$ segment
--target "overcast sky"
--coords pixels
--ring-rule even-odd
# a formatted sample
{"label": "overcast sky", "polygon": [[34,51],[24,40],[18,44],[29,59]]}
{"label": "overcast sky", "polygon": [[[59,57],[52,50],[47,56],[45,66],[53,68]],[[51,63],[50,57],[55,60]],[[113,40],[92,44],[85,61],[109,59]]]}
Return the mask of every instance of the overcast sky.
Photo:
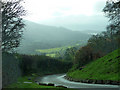
{"label": "overcast sky", "polygon": [[74,30],[101,30],[101,31],[105,30],[105,28],[108,22],[108,19],[105,17],[103,12],[102,11],[103,7],[104,8],[106,1],[107,0],[23,0],[26,2],[24,6],[26,9],[28,13],[28,14],[25,18],[25,19],[42,24],[56,26],[60,26],[68,28]]}

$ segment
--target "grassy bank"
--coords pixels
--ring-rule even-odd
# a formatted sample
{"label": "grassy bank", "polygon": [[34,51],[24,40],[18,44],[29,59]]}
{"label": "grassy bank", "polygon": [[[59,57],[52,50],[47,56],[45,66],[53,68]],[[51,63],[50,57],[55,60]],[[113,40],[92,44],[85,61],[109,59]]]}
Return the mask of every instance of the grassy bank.
{"label": "grassy bank", "polygon": [[[41,90],[45,89],[46,90],[48,89],[53,90],[66,90],[66,89],[70,90],[74,90],[75,89],[68,88],[64,88],[64,85],[62,88],[61,86],[59,87],[54,86],[40,85],[34,82],[35,78],[39,76],[37,75],[33,74],[35,75],[30,76],[26,76],[18,78],[18,81],[17,82],[10,85],[4,88],[5,89],[6,89],[10,88],[8,89],[12,88],[16,89],[16,88],[20,89],[19,88],[23,89],[22,88],[30,89],[34,88],[32,89],[37,88],[39,88]],[[30,83],[23,83],[25,82],[32,82]]]}
{"label": "grassy bank", "polygon": [[67,74],[67,76],[72,78],[75,79],[79,79],[77,80],[84,79],[88,79],[103,80],[108,80],[119,81],[120,79],[119,74],[120,76],[120,69],[119,71],[120,61],[120,49],[118,50],[113,51],[115,52],[110,53],[107,55],[92,62],[86,65],[85,68],[84,68],[81,70],[77,69],[76,71],[74,68],[74,66]]}
{"label": "grassy bank", "polygon": [[[47,86],[39,85],[36,83],[34,81],[35,78],[39,76],[36,75],[31,75],[33,76],[26,76],[18,78],[18,81],[17,82],[10,85],[5,88],[56,88],[58,87],[51,86]],[[25,82],[32,82],[30,83],[23,83]],[[30,80],[29,81],[29,79],[30,79]]]}

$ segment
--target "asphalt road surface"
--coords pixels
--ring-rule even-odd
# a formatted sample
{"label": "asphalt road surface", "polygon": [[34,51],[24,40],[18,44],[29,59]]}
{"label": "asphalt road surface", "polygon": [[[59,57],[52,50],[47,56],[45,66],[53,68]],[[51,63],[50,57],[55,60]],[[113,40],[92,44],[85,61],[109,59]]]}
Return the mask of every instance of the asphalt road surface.
{"label": "asphalt road surface", "polygon": [[119,86],[117,85],[110,85],[96,84],[89,84],[85,83],[75,82],[69,81],[64,78],[65,74],[57,74],[55,75],[51,75],[45,76],[41,78],[37,78],[37,82],[38,81],[41,83],[46,83],[46,84],[50,83],[54,83],[55,85],[56,86],[61,85],[65,86],[69,88],[76,88],[77,90],[77,88],[81,90],[89,90],[87,89],[91,90],[95,89],[93,90],[119,90]]}

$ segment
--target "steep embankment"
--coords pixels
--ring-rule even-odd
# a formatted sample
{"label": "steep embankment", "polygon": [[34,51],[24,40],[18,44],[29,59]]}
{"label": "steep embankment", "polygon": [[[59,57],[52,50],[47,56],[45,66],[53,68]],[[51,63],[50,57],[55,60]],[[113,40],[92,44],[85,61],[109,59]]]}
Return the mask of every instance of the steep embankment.
{"label": "steep embankment", "polygon": [[86,67],[81,70],[75,70],[71,69],[67,74],[67,78],[68,77],[72,79],[77,81],[78,79],[78,81],[85,80],[105,80],[103,81],[107,80],[116,81],[120,81],[120,79],[119,74],[120,76],[120,69],[119,71],[120,65],[120,49],[116,50],[111,53],[110,53],[107,55],[92,62],[85,66]]}

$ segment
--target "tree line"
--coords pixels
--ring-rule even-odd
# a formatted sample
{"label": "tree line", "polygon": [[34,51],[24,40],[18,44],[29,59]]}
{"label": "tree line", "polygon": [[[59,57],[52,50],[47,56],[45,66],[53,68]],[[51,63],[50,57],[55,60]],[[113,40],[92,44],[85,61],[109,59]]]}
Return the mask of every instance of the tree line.
{"label": "tree line", "polygon": [[20,61],[20,67],[22,71],[23,75],[28,75],[34,73],[36,73],[42,75],[47,74],[51,74],[64,73],[68,71],[68,69],[70,69],[72,65],[72,63],[70,62],[63,61],[53,58],[47,56],[37,55],[19,55],[18,53],[18,57]]}
{"label": "tree line", "polygon": [[76,68],[77,69],[82,67],[94,60],[95,60],[113,51],[119,48],[120,42],[120,11],[119,13],[120,9],[120,1],[115,2],[111,0],[112,1],[107,1],[105,6],[103,10],[103,11],[105,14],[105,16],[109,18],[109,20],[110,24],[106,27],[107,30],[99,34],[95,35],[94,35],[90,38],[89,39],[86,46],[82,47],[76,52],[74,62],[73,62]]}

